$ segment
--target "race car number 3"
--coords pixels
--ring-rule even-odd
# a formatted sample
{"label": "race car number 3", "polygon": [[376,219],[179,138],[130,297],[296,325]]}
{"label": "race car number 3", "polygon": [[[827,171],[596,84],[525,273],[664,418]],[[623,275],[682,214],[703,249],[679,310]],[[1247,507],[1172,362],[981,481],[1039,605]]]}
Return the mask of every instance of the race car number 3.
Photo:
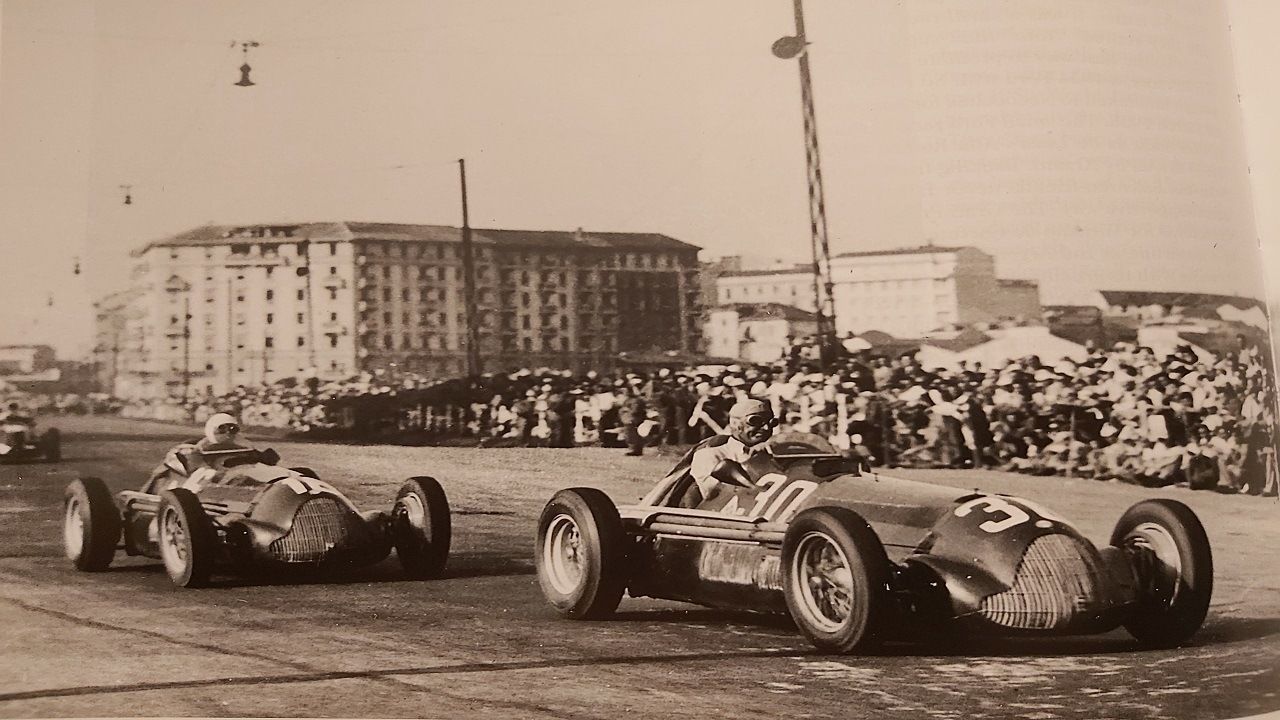
{"label": "race car number 3", "polygon": [[983,496],[971,500],[957,507],[953,513],[958,517],[966,517],[976,509],[980,509],[987,514],[997,516],[983,522],[977,527],[988,533],[998,533],[1015,527],[1030,520],[1031,516],[1027,512],[1003,499],[995,496]]}

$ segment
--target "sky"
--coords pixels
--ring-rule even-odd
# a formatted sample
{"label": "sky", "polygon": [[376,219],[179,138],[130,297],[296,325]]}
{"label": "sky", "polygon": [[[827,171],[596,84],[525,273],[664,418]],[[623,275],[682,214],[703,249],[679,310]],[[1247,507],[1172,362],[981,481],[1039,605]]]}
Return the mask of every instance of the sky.
{"label": "sky", "polygon": [[[781,0],[581,0],[354,3],[337,0],[0,0],[0,343],[49,342],[65,357],[84,353],[91,343],[91,299],[127,285],[130,249],[201,224],[345,220],[461,224],[456,159],[466,157],[472,224],[478,227],[659,232],[702,246],[705,258],[737,253],[803,260],[808,247],[808,213],[797,67],[770,54],[770,43],[793,30],[791,3]],[[1044,303],[1083,303],[1102,288],[1262,293],[1255,243],[1278,239],[1275,101],[1277,4],[1264,0],[1128,0],[1079,0],[1067,14],[1049,0],[988,0],[982,3],[809,0],[806,9],[833,252],[938,244],[974,244],[995,255],[1001,276],[1039,280]],[[237,87],[242,42],[250,41],[253,87]],[[1126,56],[1131,47],[1160,49],[1160,57]]]}

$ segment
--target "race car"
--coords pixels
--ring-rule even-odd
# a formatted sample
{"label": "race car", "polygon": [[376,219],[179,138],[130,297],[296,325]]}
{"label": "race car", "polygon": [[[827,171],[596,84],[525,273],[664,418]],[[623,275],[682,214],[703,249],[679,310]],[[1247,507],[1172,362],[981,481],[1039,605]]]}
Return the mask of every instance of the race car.
{"label": "race car", "polygon": [[1199,520],[1185,504],[1166,499],[1143,500],[1122,513],[1107,544],[1095,546],[1068,522],[1032,501],[1005,495],[966,491],[883,475],[835,451],[820,438],[793,436],[772,442],[772,454],[761,454],[742,464],[723,460],[712,473],[727,490],[692,508],[678,507],[693,481],[687,470],[689,456],[636,505],[618,507],[598,488],[570,488],[556,493],[542,511],[537,532],[536,567],[541,591],[563,617],[598,620],[613,613],[623,595],[685,601],[716,608],[789,613],[798,629],[820,651],[848,654],[872,653],[885,639],[962,638],[966,633],[1072,635],[1108,632],[1122,625],[1144,646],[1173,646],[1187,641],[1204,622],[1212,591],[1213,565],[1210,543]]}
{"label": "race car", "polygon": [[320,480],[310,468],[280,468],[276,451],[245,448],[203,454],[213,464],[190,468],[193,445],[170,450],[164,462],[139,491],[124,490],[113,497],[101,478],[86,477],[75,480],[66,488],[64,507],[64,543],[66,555],[79,571],[106,570],[121,546],[127,555],[160,558],[170,579],[179,587],[207,587],[216,567],[236,572],[318,571],[347,569],[379,563],[394,548],[405,574],[417,580],[439,576],[447,561],[451,536],[451,515],[443,488],[433,477],[412,477],[401,486],[390,511],[360,512],[337,488]]}
{"label": "race car", "polygon": [[61,441],[60,432],[55,428],[51,428],[41,433],[36,433],[34,420],[29,417],[10,414],[0,421],[0,461],[23,461],[42,458],[50,462],[57,462],[61,460]]}

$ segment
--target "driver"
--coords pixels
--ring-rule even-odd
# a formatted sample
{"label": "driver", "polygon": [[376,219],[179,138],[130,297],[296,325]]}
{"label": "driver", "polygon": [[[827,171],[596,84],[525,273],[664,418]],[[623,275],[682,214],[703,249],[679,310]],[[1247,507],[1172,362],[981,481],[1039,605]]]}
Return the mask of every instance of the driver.
{"label": "driver", "polygon": [[723,482],[711,476],[719,463],[726,460],[733,461],[743,466],[754,457],[771,454],[766,444],[778,423],[769,404],[759,399],[747,398],[737,402],[730,410],[724,434],[718,435],[705,440],[693,449],[689,469],[696,491],[692,488],[678,504],[682,507],[696,507],[715,497],[722,491]]}
{"label": "driver", "polygon": [[[176,458],[185,471],[182,475],[189,477],[197,469],[203,467],[219,468],[227,451],[249,449],[235,442],[239,432],[239,426],[234,417],[226,413],[215,413],[206,420],[203,436],[197,441],[181,443],[171,448],[165,459]],[[167,461],[159,465],[152,473],[149,485],[164,477],[171,468]],[[160,489],[169,489],[182,485],[185,481],[184,477],[173,478]]]}
{"label": "driver", "polygon": [[241,428],[234,417],[226,413],[216,413],[208,418],[205,424],[203,438],[195,445],[201,453],[245,449],[249,449],[235,442]]}

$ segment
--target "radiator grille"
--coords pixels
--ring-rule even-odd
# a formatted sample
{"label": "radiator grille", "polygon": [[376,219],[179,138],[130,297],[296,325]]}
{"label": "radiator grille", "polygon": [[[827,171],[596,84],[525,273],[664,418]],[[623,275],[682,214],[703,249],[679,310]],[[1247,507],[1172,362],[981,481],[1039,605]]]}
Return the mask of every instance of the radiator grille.
{"label": "radiator grille", "polygon": [[1092,555],[1077,539],[1062,534],[1050,534],[1036,539],[1028,548],[1017,571],[1013,585],[1009,590],[984,598],[980,612],[989,620],[1004,627],[1033,630],[1051,630],[1066,627],[1082,615],[1091,614],[1100,606],[1099,589],[1100,585],[1099,570],[1092,562]]}
{"label": "radiator grille", "polygon": [[355,541],[360,530],[359,520],[345,507],[333,498],[315,498],[301,505],[294,518],[293,525],[289,533],[271,543],[270,552],[278,560],[294,563],[321,562],[334,550],[347,547]]}

